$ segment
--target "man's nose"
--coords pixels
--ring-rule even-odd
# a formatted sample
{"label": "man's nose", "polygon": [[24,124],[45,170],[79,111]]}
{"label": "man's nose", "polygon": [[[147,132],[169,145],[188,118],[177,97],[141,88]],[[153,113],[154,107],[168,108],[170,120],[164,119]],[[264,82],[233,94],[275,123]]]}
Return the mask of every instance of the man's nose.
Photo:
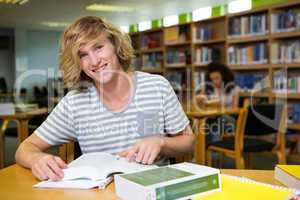
{"label": "man's nose", "polygon": [[98,57],[95,53],[91,53],[90,56],[90,60],[92,65],[95,66],[96,66],[100,63],[101,59],[99,58]]}

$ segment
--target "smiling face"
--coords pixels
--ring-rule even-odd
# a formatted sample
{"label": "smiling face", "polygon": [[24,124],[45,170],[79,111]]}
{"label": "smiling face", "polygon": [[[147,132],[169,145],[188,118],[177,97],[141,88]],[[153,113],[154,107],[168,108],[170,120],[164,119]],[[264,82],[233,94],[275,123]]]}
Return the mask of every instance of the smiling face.
{"label": "smiling face", "polygon": [[98,41],[85,44],[80,47],[78,54],[80,60],[80,64],[81,70],[83,70],[87,76],[91,78],[96,84],[105,84],[110,82],[117,75],[118,71],[122,69],[117,56],[115,52],[115,48],[105,34],[100,34],[102,35],[96,40]]}
{"label": "smiling face", "polygon": [[217,72],[213,72],[209,75],[211,80],[213,84],[216,88],[221,88],[222,84],[222,76],[220,72],[216,71]]}

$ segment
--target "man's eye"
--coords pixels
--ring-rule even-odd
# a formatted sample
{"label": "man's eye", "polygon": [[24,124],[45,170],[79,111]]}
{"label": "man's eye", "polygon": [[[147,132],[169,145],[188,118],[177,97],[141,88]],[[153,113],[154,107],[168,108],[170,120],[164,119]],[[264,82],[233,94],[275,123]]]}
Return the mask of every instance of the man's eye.
{"label": "man's eye", "polygon": [[80,59],[85,57],[86,56],[88,55],[86,54],[79,54],[79,57]]}
{"label": "man's eye", "polygon": [[103,45],[97,45],[95,48],[98,50],[103,48]]}

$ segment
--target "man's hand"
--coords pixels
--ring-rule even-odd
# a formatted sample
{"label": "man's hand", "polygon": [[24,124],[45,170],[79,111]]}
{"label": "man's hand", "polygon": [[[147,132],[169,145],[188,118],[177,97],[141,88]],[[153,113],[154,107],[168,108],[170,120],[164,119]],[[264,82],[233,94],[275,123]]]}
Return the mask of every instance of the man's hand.
{"label": "man's hand", "polygon": [[37,155],[36,162],[32,164],[32,168],[31,169],[34,176],[41,180],[45,180],[50,179],[54,181],[58,181],[62,179],[64,175],[62,169],[66,168],[67,166],[65,162],[60,158],[59,157],[48,154],[42,154],[38,156]]}
{"label": "man's hand", "polygon": [[134,146],[126,150],[119,153],[120,157],[125,157],[129,161],[135,161],[139,163],[146,164],[153,164],[154,161],[158,156],[160,154],[165,143],[164,137],[149,137],[151,138],[146,138],[134,144]]}

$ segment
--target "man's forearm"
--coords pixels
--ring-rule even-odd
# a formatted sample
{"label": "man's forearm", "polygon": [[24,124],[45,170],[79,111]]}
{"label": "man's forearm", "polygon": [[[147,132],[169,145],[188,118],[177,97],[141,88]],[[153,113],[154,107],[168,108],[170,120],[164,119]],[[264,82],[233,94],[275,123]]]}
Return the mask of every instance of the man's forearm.
{"label": "man's forearm", "polygon": [[45,153],[40,150],[39,148],[34,145],[26,141],[22,143],[17,150],[15,157],[17,163],[27,168],[31,168],[32,165],[34,161],[45,154]]}
{"label": "man's forearm", "polygon": [[[164,137],[163,140],[163,148],[162,153],[168,156],[173,156],[180,155],[188,153],[192,153],[194,149],[195,141],[195,136],[192,132],[191,130],[187,130],[182,133],[182,134],[172,137]],[[190,127],[187,128],[190,129]]]}

